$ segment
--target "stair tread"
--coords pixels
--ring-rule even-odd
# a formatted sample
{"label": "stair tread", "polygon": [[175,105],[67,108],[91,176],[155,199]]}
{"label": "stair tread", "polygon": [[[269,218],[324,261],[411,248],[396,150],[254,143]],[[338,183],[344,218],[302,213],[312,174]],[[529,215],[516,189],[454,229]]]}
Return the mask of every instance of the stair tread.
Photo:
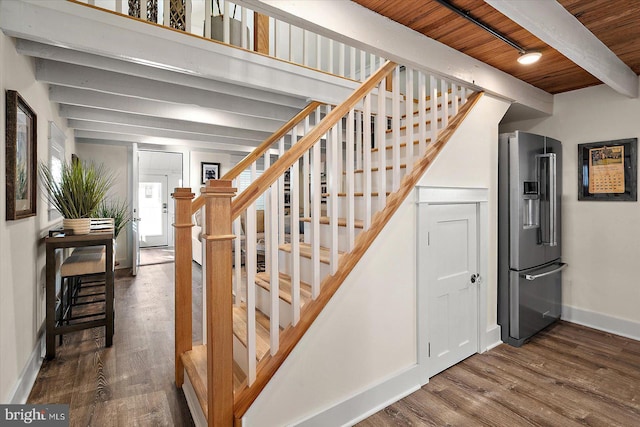
{"label": "stair tread", "polygon": [[[292,299],[291,294],[291,277],[284,273],[279,273],[279,298],[290,304]],[[257,274],[256,275],[256,284],[266,290],[269,291],[271,287],[270,280],[270,274],[266,272],[262,272]],[[301,306],[302,306],[311,300],[311,286],[304,282],[300,281],[300,286]]]}
{"label": "stair tread", "polygon": [[[320,217],[319,222],[321,224],[325,224],[327,225],[331,223],[330,218],[326,216],[322,216],[324,217]],[[360,229],[364,228],[364,222],[361,220],[356,220],[358,219],[354,220],[354,227],[356,228],[360,228]],[[338,218],[338,226],[341,227],[345,227],[347,226],[347,222],[346,218]],[[302,220],[300,221],[307,222],[312,222],[312,218],[310,217],[305,217],[300,219]]]}
{"label": "stair tread", "polygon": [[[311,245],[307,243],[300,242],[300,255],[306,258],[311,259]],[[331,263],[330,262],[330,249],[320,246],[320,262],[327,264]],[[292,251],[291,243],[287,243],[280,246],[279,245],[279,249],[288,252]],[[339,254],[343,254],[343,252],[339,251]]]}
{"label": "stair tread", "polygon": [[[364,193],[360,192],[355,192],[353,197],[364,197]],[[348,195],[347,194],[343,192],[339,192],[341,193],[337,193],[338,197],[345,197]],[[376,192],[372,192],[371,195],[373,197],[378,197],[380,193]],[[323,192],[322,197],[330,197],[332,193],[324,193]],[[388,196],[392,193],[387,191],[386,194]]]}
{"label": "stair tread", "polygon": [[[386,145],[385,148],[387,150],[391,150],[395,147],[392,145]],[[379,151],[379,147],[371,148],[371,152],[374,153]],[[400,142],[400,148],[402,148],[406,147],[407,143],[406,142],[402,142],[401,144]],[[415,145],[419,145],[421,141],[417,140],[414,140],[413,143]],[[426,145],[430,144],[431,140],[431,138],[426,138]]]}
{"label": "stair tread", "polygon": [[[187,374],[193,387],[206,419],[208,417],[208,409],[207,400],[208,396],[207,389],[207,345],[194,345],[192,349],[182,354],[181,359]],[[246,374],[234,360],[233,367],[233,380],[234,392],[240,390],[244,385],[246,378]]]}
{"label": "stair tread", "polygon": [[[393,133],[393,129],[387,129],[385,134],[389,134]],[[401,131],[406,130],[406,124],[405,126],[402,126],[398,129]],[[414,128],[419,127],[419,123],[414,123],[413,126]],[[427,124],[431,124],[431,120],[427,120],[426,123]],[[443,120],[440,118],[438,118],[438,122],[440,122]]]}
{"label": "stair tread", "polygon": [[[270,325],[270,319],[263,313],[256,309],[256,358],[259,362],[269,351],[270,347],[270,335],[269,331]],[[233,307],[233,332],[234,334],[244,346],[247,346],[247,311],[245,303]]]}
{"label": "stair tread", "polygon": [[[357,169],[353,171],[356,174],[364,173],[364,169]],[[388,171],[393,169],[393,166],[391,165],[387,165],[384,169]],[[379,170],[379,167],[375,166],[376,167],[372,167],[370,171],[375,172]],[[400,164],[400,168],[402,169],[406,169],[407,165],[403,163],[404,164]],[[346,172],[343,172],[343,175],[346,175]]]}

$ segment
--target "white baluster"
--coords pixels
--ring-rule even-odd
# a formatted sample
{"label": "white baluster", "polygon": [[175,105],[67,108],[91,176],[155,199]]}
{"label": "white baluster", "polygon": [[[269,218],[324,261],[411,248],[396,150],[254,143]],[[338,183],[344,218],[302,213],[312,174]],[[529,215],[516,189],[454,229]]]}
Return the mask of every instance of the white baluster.
{"label": "white baluster", "polygon": [[[201,273],[202,283],[202,338],[203,344],[207,344],[207,325],[206,284],[205,282],[207,273],[206,240],[201,239],[201,251],[202,269]],[[206,204],[200,209],[201,215],[201,235],[205,236],[207,231],[206,228]]]}
{"label": "white baluster", "polygon": [[345,44],[343,43],[339,43],[339,66],[338,75],[344,77],[346,76],[345,71]]}
{"label": "white baluster", "polygon": [[241,218],[239,217],[233,221],[233,231],[236,237],[233,242],[234,248],[234,285],[235,305],[239,305],[244,300],[246,300],[246,296],[242,294],[242,284],[243,280],[242,275],[242,238],[245,237],[241,225]]}
{"label": "white baluster", "polygon": [[367,77],[373,74],[376,70],[375,64],[375,60],[376,56],[372,53],[370,55],[370,59],[369,64],[370,62],[369,69],[369,70],[367,74]]}
{"label": "white baluster", "polygon": [[[284,176],[281,176],[278,180],[279,185],[278,198],[278,207],[279,211],[278,220],[278,234],[279,236],[278,241],[280,245],[285,244],[285,226],[284,222],[285,212],[285,183]],[[279,156],[281,158],[285,151],[284,144],[284,137],[279,140],[278,148]]]}
{"label": "white baluster", "polygon": [[293,62],[294,62],[294,56],[293,37],[293,29],[294,27],[290,24],[288,24],[288,61]]}
{"label": "white baluster", "polygon": [[386,202],[386,177],[384,171],[386,171],[386,131],[387,127],[386,106],[386,78],[383,78],[378,88],[378,105],[376,129],[376,143],[378,150],[378,172],[377,177],[378,185],[378,210],[382,210],[385,206]]}
{"label": "white baluster", "polygon": [[212,2],[210,1],[205,1],[205,10],[204,31],[204,37],[207,38],[211,38],[211,26],[212,6]]}
{"label": "white baluster", "polygon": [[165,0],[163,6],[163,25],[169,27],[171,26],[170,19],[170,1]]}
{"label": "white baluster", "polygon": [[356,139],[355,166],[358,170],[362,169],[363,138],[362,117],[362,112],[356,112],[356,133],[355,135]]}
{"label": "white baluster", "polygon": [[309,50],[307,46],[308,40],[308,36],[309,32],[307,30],[303,29],[303,35],[302,39],[303,47],[303,65],[308,66],[309,66]]}
{"label": "white baluster", "polygon": [[[302,202],[303,206],[303,216],[306,218],[310,217],[310,151],[306,151],[303,156],[303,175],[302,179],[303,191],[303,198]],[[309,115],[304,120],[304,135],[308,134],[309,130]],[[305,240],[306,238],[309,236],[305,236]]]}
{"label": "white baluster", "polygon": [[[245,241],[246,247],[246,258],[245,262],[247,274],[247,300],[246,304],[247,310],[247,346],[248,366],[247,381],[250,386],[255,381],[256,373],[256,286],[255,282],[256,262],[256,207],[254,202],[246,211],[246,237]],[[255,175],[255,162],[252,166],[252,179]]]}
{"label": "white baluster", "polygon": [[459,106],[459,92],[460,86],[454,83],[452,85],[452,92],[453,97],[452,102],[452,115],[454,116],[458,114]]}
{"label": "white baluster", "polygon": [[330,156],[328,177],[328,182],[331,187],[330,191],[331,195],[330,214],[329,216],[330,220],[330,268],[331,274],[337,273],[338,255],[338,206],[341,178],[339,170],[340,144],[341,139],[338,130],[338,125],[332,127],[330,141],[329,140]]}
{"label": "white baluster", "polygon": [[427,147],[426,116],[426,99],[427,95],[426,84],[426,76],[422,72],[418,72],[418,105],[419,135],[419,147],[420,157],[424,156]]}
{"label": "white baluster", "polygon": [[334,52],[334,41],[331,39],[328,40],[329,44],[328,65],[328,70],[325,70],[332,74],[334,74],[334,69],[333,64],[334,66],[334,60],[333,56]]}
{"label": "white baluster", "polygon": [[364,143],[363,150],[363,174],[364,172],[363,181],[364,211],[364,230],[370,229],[371,221],[371,194],[372,190],[371,169],[371,146],[371,94],[367,94],[364,99],[363,136]]}
{"label": "white baluster", "polygon": [[269,203],[268,210],[268,214],[265,218],[266,223],[265,238],[265,253],[270,255],[265,259],[267,268],[269,269],[270,283],[270,303],[271,307],[270,322],[270,342],[271,346],[270,351],[271,355],[275,355],[279,347],[279,279],[278,235],[278,183],[273,183],[268,192],[268,197]]}
{"label": "white baluster", "polygon": [[192,1],[190,0],[185,0],[185,30],[188,34],[192,32],[192,27],[191,23],[192,19]]}
{"label": "white baluster", "polygon": [[[140,10],[140,19],[147,21],[147,4],[146,0],[142,0],[139,2]],[[190,30],[188,26],[186,29],[187,32],[190,32]],[[93,3],[89,3],[91,4],[95,4],[95,2]]]}
{"label": "white baluster", "polygon": [[355,225],[354,227],[355,216],[354,185],[355,185],[354,166],[354,123],[355,117],[354,110],[352,109],[348,112],[346,127],[346,173],[345,177],[346,189],[346,219],[348,242],[347,248],[349,252],[353,249],[355,237]]}
{"label": "white baluster", "polygon": [[414,74],[413,69],[406,67],[405,72],[405,84],[406,88],[405,99],[405,112],[406,116],[405,123],[407,130],[406,146],[405,150],[406,164],[406,174],[410,173],[413,167],[414,161],[414,93],[413,88]]}
{"label": "white baluster", "polygon": [[431,134],[431,144],[433,144],[437,141],[438,133],[438,94],[437,79],[432,75],[430,78],[430,114],[431,122],[430,126]]}
{"label": "white baluster", "polygon": [[[319,221],[321,214],[321,202],[322,200],[321,187],[322,176],[323,172],[321,168],[321,147],[322,139],[313,145],[312,162],[312,183],[313,187],[312,190],[311,235],[311,248],[312,254],[311,258],[312,264],[312,280],[311,284],[312,290],[312,297],[314,300],[318,297],[320,290],[320,259],[319,252],[320,232]],[[321,114],[320,106],[315,110],[315,122],[316,126],[320,122]]]}
{"label": "white baluster", "polygon": [[350,57],[350,69],[349,78],[353,79],[354,81],[356,78],[356,49],[350,45],[349,49]]}
{"label": "white baluster", "polygon": [[[393,146],[392,155],[392,191],[396,191],[399,187],[401,175],[400,166],[400,144],[401,140],[400,121],[400,71],[399,67],[396,67],[393,72],[392,97],[392,142]],[[408,143],[412,130],[405,126],[405,137]],[[381,173],[386,177],[386,169],[382,169],[378,172]]]}
{"label": "white baluster", "polygon": [[[299,164],[297,160],[290,169],[290,178],[291,182],[290,189],[290,199],[291,203],[290,214],[291,224],[290,222],[291,245],[291,264],[292,268],[291,273],[291,295],[292,317],[292,323],[294,326],[300,321],[300,242],[299,229],[300,225],[299,214],[299,195],[300,191],[299,168]],[[294,125],[294,130],[297,128]]]}
{"label": "white baluster", "polygon": [[116,0],[115,9],[116,12],[119,13],[123,13],[123,4],[124,0]]}
{"label": "white baluster", "polygon": [[366,78],[366,53],[364,50],[360,50],[360,81],[363,82]]}
{"label": "white baluster", "polygon": [[322,55],[322,37],[316,33],[315,37],[316,43],[316,63],[315,68],[318,70],[322,70],[322,61],[321,63]]}
{"label": "white baluster", "polygon": [[230,21],[231,5],[229,1],[225,1],[224,4],[223,27],[223,42],[226,44],[230,44]]}
{"label": "white baluster", "polygon": [[241,7],[241,46],[245,49],[250,49],[249,36],[248,38],[247,30],[248,26],[247,17],[247,8],[245,7]]}
{"label": "white baluster", "polygon": [[448,104],[449,95],[448,82],[442,78],[441,83],[441,92],[442,94],[441,99],[442,125],[442,129],[444,129],[448,126],[449,110],[449,102]]}

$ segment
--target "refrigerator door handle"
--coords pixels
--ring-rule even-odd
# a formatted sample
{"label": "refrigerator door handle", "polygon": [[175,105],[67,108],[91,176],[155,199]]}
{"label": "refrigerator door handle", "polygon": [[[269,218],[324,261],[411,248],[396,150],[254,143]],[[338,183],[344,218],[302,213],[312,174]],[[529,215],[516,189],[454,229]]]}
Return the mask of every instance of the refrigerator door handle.
{"label": "refrigerator door handle", "polygon": [[560,263],[558,267],[552,270],[543,273],[532,275],[527,274],[523,274],[520,276],[524,278],[527,280],[532,281],[542,277],[548,276],[559,272],[566,268],[568,264],[564,263]]}
{"label": "refrigerator door handle", "polygon": [[[538,172],[539,176],[538,181],[540,185],[541,165],[542,158],[548,159],[547,175],[545,179],[548,186],[548,195],[549,209],[548,216],[540,215],[541,218],[545,217],[548,218],[548,222],[547,227],[543,228],[547,230],[547,233],[543,233],[541,241],[542,245],[557,246],[557,225],[556,180],[556,153],[547,153],[545,154],[536,155]],[[541,202],[540,207],[542,208],[543,204]]]}

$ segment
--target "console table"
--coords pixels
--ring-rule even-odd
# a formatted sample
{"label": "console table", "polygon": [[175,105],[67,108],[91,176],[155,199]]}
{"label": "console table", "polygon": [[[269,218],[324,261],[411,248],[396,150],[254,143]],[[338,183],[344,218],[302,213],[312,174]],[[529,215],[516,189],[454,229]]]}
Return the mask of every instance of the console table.
{"label": "console table", "polygon": [[[46,250],[46,359],[55,358],[55,337],[62,334],[89,328],[105,326],[105,346],[110,347],[113,341],[114,327],[114,307],[113,232],[97,232],[84,235],[67,235],[61,234],[45,238]],[[100,247],[104,246],[104,270],[101,266],[98,271],[89,271],[89,273],[104,273],[105,287],[105,312],[103,318],[95,319],[72,324],[64,324],[64,319],[57,316],[56,263],[56,250],[68,248]],[[64,279],[62,279],[60,299],[64,299]],[[76,266],[81,274],[82,268],[82,262],[79,258]]]}

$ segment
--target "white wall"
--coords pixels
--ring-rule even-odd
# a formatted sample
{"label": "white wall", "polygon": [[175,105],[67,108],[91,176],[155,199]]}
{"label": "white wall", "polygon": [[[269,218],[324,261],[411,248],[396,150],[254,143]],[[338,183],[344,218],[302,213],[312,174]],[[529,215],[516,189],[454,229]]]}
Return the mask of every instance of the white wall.
{"label": "white wall", "polygon": [[[60,221],[49,223],[46,203],[38,189],[37,204],[37,216],[15,221],[6,221],[6,207],[5,156],[3,148],[0,157],[0,205],[0,296],[0,382],[0,402],[18,401],[26,397],[22,394],[29,391],[17,386],[30,387],[28,375],[36,368],[40,353],[37,345],[44,319],[45,250],[41,238]],[[17,54],[14,41],[0,32],[0,135],[5,135],[6,100],[5,90],[17,90],[37,115],[38,161],[48,162],[48,122],[53,121],[67,136],[65,151],[68,159],[74,150],[73,134],[66,127],[66,121],[58,116],[57,107],[48,100],[48,85],[35,82],[35,65],[32,59]]]}
{"label": "white wall", "polygon": [[[616,93],[604,85],[555,95],[553,116],[544,119],[501,125],[500,132],[509,132],[518,129],[552,137],[562,141],[563,147],[563,258],[569,265],[563,274],[563,318],[640,339],[640,287],[638,283],[636,268],[640,251],[640,204],[636,202],[597,202],[577,200],[578,178],[577,145],[581,143],[640,137],[640,99],[630,99]],[[593,230],[607,230],[602,233]]]}
{"label": "white wall", "polygon": [[[416,273],[417,269],[416,216],[417,211],[414,196],[410,196],[402,205],[324,310],[246,414],[245,426],[276,426],[289,425],[314,418],[310,425],[338,425],[353,421],[353,408],[344,409],[370,388],[384,389],[392,378],[401,376],[417,364]],[[460,187],[488,187],[490,191],[490,244],[492,253],[489,257],[491,274],[487,279],[490,292],[488,304],[489,329],[496,325],[497,217],[497,155],[498,123],[509,106],[506,102],[485,95],[458,130],[422,180],[421,185]],[[376,396],[383,400],[402,398],[402,393],[389,388]],[[356,410],[362,414],[381,402],[371,399]],[[405,393],[419,386],[418,374],[405,384]],[[327,424],[322,412],[331,413],[331,422]],[[381,398],[386,392],[392,395]]]}

